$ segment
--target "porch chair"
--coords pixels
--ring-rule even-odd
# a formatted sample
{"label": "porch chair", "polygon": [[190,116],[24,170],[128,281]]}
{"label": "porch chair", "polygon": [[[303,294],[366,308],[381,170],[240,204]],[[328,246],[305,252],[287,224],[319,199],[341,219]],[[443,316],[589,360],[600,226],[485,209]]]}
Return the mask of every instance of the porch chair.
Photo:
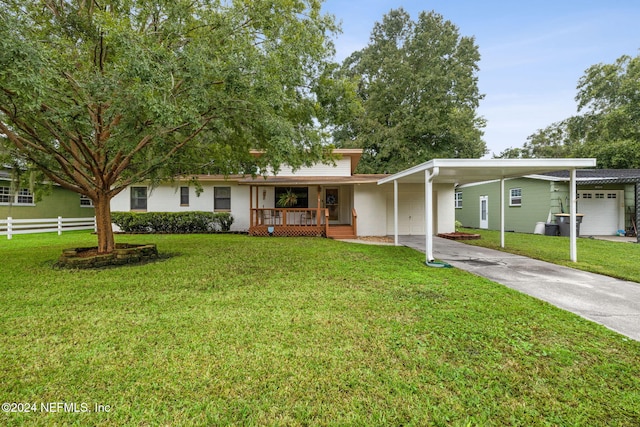
{"label": "porch chair", "polygon": [[314,225],[315,221],[315,212],[309,212],[307,213],[302,213],[300,217],[300,224],[309,226],[310,225]]}

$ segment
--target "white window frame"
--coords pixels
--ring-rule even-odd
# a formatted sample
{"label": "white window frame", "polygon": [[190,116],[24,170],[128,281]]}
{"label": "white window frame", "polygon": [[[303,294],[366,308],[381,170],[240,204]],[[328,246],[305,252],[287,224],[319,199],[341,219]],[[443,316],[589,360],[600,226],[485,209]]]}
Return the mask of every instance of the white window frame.
{"label": "white window frame", "polygon": [[[509,191],[510,196],[509,199],[509,206],[519,207],[522,206],[522,188],[518,187],[516,188],[511,188]],[[513,192],[517,192],[516,196]]]}
{"label": "white window frame", "polygon": [[[148,207],[148,204],[149,192],[147,187],[139,186],[133,186],[131,187],[130,188],[130,209],[131,211],[135,211],[146,212]],[[145,198],[144,196],[145,203],[145,207],[143,208],[134,208],[133,206],[135,189],[144,189],[145,191]],[[143,198],[136,198],[136,200],[141,199]]]}
{"label": "white window frame", "polygon": [[[214,212],[231,212],[231,198],[232,194],[230,186],[214,186]],[[224,200],[228,200],[229,207],[227,208],[218,206],[219,201],[223,201]],[[217,193],[227,189],[228,193],[228,197],[223,197]]]}
{"label": "white window frame", "polygon": [[92,200],[88,197],[86,195],[80,194],[80,207],[83,208],[94,208],[94,205]]}
{"label": "white window frame", "polygon": [[0,201],[0,205],[29,206],[35,206],[34,196],[28,188],[22,188],[18,191],[15,194],[11,195],[11,187],[2,185],[0,188],[2,188],[2,199],[6,199],[8,201]]}
{"label": "white window frame", "polygon": [[[179,188],[180,206],[184,207],[188,207],[190,203],[190,191],[188,186],[182,186]],[[185,195],[185,191],[186,189],[186,193]]]}
{"label": "white window frame", "polygon": [[463,207],[463,194],[460,190],[459,192],[455,192],[454,201],[454,207],[457,209],[462,209]]}
{"label": "white window frame", "polygon": [[4,205],[7,204],[11,203],[11,188],[8,186],[0,186],[0,204]]}

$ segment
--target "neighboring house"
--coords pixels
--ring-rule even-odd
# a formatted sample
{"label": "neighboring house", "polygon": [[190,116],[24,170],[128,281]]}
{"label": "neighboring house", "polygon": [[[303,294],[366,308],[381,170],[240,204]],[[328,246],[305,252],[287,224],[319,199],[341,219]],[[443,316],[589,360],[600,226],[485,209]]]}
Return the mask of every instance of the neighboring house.
{"label": "neighboring house", "polygon": [[[144,184],[132,186],[115,197],[111,204],[112,211],[161,211],[165,212],[196,211],[230,212],[235,220],[231,229],[235,231],[247,231],[252,235],[321,235],[339,238],[352,238],[356,236],[384,236],[393,234],[394,228],[393,209],[393,189],[391,185],[379,186],[378,181],[388,175],[364,174],[353,174],[363,152],[359,149],[337,149],[333,151],[338,157],[334,164],[317,164],[311,167],[304,167],[293,172],[290,168],[282,167],[278,174],[265,177],[204,175],[197,176],[203,191],[199,196],[187,178],[153,188]],[[399,202],[403,210],[408,213],[399,220],[399,233],[425,235],[425,225],[424,184],[404,185],[399,194]],[[281,195],[289,190],[296,195],[294,205],[285,207],[277,205]],[[446,193],[451,200],[445,204],[453,204],[453,190]]]}
{"label": "neighboring house", "polygon": [[34,196],[28,188],[20,188],[15,191],[12,185],[9,173],[0,169],[0,218],[5,219],[9,217],[16,219],[27,219],[56,218],[60,216],[64,218],[82,218],[95,216],[94,209],[91,200],[76,193],[62,188],[54,184],[50,192],[42,196],[42,200],[36,201]]}
{"label": "neighboring house", "polygon": [[[640,180],[640,170],[590,169],[579,169],[577,173],[577,213],[584,214],[580,228],[580,235],[615,235],[620,230],[636,232],[637,205],[636,200],[637,185]],[[568,171],[560,171],[506,180],[504,201],[505,211],[505,230],[532,233],[538,221],[555,223],[557,213],[569,213],[570,209]],[[456,219],[465,226],[496,230],[500,228],[500,181],[490,181],[457,186],[455,197]]]}

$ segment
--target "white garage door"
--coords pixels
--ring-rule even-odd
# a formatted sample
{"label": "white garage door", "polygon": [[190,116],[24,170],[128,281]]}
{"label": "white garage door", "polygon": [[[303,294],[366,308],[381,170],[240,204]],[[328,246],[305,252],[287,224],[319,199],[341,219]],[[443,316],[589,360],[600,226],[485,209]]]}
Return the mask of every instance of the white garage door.
{"label": "white garage door", "polygon": [[595,190],[593,191],[578,191],[578,212],[584,214],[583,220],[580,227],[580,233],[583,236],[596,235],[613,235],[620,229],[622,224],[619,224],[620,206],[624,193],[620,191],[608,190]]}

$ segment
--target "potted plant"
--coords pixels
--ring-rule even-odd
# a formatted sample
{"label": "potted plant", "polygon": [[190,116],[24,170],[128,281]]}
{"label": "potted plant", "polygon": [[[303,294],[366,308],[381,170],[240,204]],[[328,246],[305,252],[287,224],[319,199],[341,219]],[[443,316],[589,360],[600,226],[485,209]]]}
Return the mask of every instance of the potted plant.
{"label": "potted plant", "polygon": [[277,204],[280,207],[285,207],[283,208],[291,207],[295,206],[297,203],[297,196],[295,192],[290,188],[285,191],[287,192],[281,194],[279,197]]}

